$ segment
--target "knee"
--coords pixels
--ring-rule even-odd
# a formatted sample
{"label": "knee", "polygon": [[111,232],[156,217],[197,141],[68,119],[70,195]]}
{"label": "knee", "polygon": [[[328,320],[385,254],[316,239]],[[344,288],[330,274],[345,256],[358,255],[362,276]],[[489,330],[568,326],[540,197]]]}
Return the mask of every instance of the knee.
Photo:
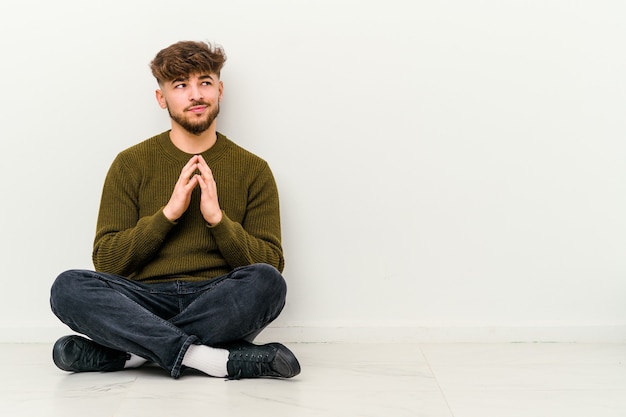
{"label": "knee", "polygon": [[256,291],[262,294],[261,298],[268,299],[284,300],[286,296],[287,288],[285,280],[280,272],[274,267],[268,264],[254,264],[245,268],[249,274],[249,276],[253,278],[253,285]]}
{"label": "knee", "polygon": [[69,308],[82,298],[81,296],[82,292],[81,286],[88,271],[76,270],[69,270],[60,274],[55,280],[51,288],[50,301],[52,310],[56,313],[63,311],[66,307]]}
{"label": "knee", "polygon": [[287,287],[285,279],[279,271],[272,266],[264,264],[261,268],[261,276],[259,280],[259,284],[265,291],[265,298],[274,300],[275,305],[279,305],[281,310],[286,301]]}
{"label": "knee", "polygon": [[257,267],[260,278],[260,280],[273,290],[279,293],[286,294],[286,283],[284,278],[280,272],[274,267],[268,264],[259,264],[255,266]]}
{"label": "knee", "polygon": [[54,296],[61,295],[70,292],[74,292],[82,279],[81,279],[86,271],[76,270],[67,270],[69,271],[62,272],[55,280],[51,288],[51,294]]}

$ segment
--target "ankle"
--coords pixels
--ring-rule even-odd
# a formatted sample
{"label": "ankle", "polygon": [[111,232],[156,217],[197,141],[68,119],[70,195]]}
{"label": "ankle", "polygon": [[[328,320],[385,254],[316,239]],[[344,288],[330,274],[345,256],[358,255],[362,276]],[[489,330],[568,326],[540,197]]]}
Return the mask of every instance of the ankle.
{"label": "ankle", "polygon": [[214,377],[226,377],[228,373],[227,370],[227,363],[229,354],[228,350],[210,347],[205,345],[190,345],[183,358],[182,365],[195,369]]}
{"label": "ankle", "polygon": [[126,361],[124,367],[126,369],[139,367],[143,365],[147,362],[147,360],[137,355],[130,353],[128,353],[129,357]]}

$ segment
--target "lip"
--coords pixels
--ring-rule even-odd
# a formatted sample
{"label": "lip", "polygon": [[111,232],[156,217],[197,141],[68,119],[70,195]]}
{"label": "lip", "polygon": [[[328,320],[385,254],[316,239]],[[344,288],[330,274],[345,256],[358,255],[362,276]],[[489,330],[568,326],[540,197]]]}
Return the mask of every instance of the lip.
{"label": "lip", "polygon": [[196,113],[202,113],[208,107],[204,105],[200,105],[198,106],[193,106],[189,108],[188,109],[189,112]]}

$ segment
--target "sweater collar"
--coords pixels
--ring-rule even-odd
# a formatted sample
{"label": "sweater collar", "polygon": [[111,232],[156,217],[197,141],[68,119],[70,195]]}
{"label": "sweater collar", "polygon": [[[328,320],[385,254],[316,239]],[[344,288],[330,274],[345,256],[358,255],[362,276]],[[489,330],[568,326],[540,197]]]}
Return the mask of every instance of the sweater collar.
{"label": "sweater collar", "polygon": [[[165,154],[181,163],[186,164],[193,155],[185,152],[176,147],[172,142],[170,138],[170,130],[168,130],[158,135],[158,141]],[[217,161],[226,151],[228,147],[229,142],[228,138],[217,131],[217,140],[213,146],[201,154],[205,160],[209,165],[213,162]]]}

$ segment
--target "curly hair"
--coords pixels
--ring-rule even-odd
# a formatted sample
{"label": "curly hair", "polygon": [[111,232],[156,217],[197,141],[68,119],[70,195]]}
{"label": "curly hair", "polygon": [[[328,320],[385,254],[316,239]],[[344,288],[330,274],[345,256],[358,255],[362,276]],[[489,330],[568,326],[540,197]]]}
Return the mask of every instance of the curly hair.
{"label": "curly hair", "polygon": [[158,52],[150,65],[152,73],[160,85],[165,82],[174,80],[180,78],[185,78],[192,74],[205,73],[211,73],[215,74],[219,77],[222,68],[226,60],[225,52],[221,46],[203,42],[189,41],[180,41]]}

